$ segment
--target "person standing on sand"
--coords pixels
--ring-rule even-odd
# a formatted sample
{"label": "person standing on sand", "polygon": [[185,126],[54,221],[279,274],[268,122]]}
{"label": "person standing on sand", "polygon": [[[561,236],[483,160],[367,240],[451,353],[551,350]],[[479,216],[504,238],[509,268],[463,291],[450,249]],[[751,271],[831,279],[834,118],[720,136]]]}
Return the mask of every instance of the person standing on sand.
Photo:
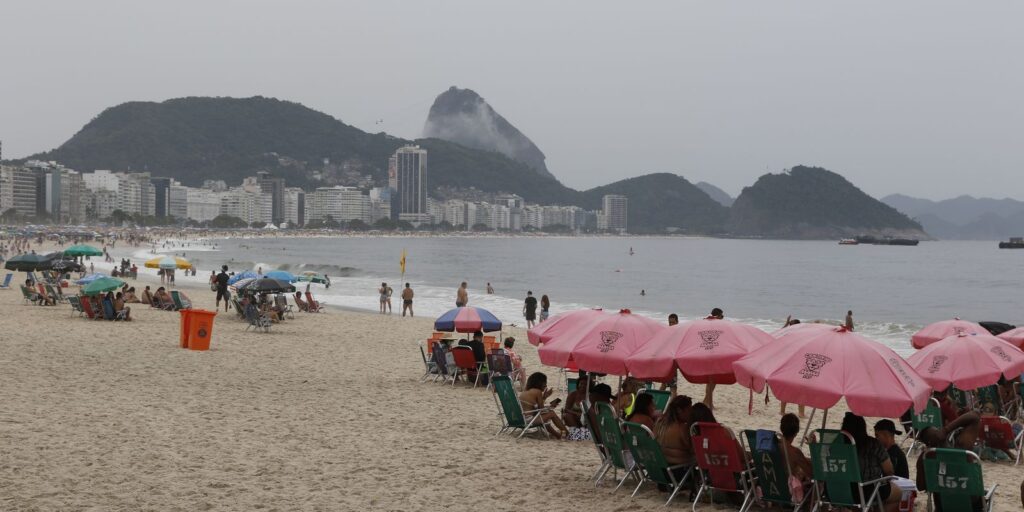
{"label": "person standing on sand", "polygon": [[488,282],[486,288],[486,293],[490,295],[490,294],[494,294],[494,290],[491,284],[491,283]]}
{"label": "person standing on sand", "polygon": [[[710,380],[706,385],[706,389],[703,402],[709,409],[714,410],[713,401],[713,395],[716,384],[713,380]],[[710,320],[719,320],[724,319],[724,313],[722,309],[716,307],[712,309],[711,314],[705,319]]]}
{"label": "person standing on sand", "polygon": [[549,298],[546,294],[542,295],[540,303],[541,309],[540,317],[539,322],[543,322],[547,320],[549,316],[550,302]]}
{"label": "person standing on sand", "polygon": [[414,293],[410,286],[410,283],[405,283],[405,287],[402,292],[401,296],[403,301],[402,316],[404,317],[407,309],[408,310],[410,318],[414,317],[413,310],[413,301]]}
{"label": "person standing on sand", "polygon": [[854,327],[853,316],[852,310],[848,310],[845,320],[845,328],[849,331],[854,331]]}
{"label": "person standing on sand", "polygon": [[468,297],[467,282],[462,282],[460,286],[457,291],[456,307],[464,307],[468,305]]}
{"label": "person standing on sand", "polygon": [[383,315],[386,311],[387,297],[387,287],[386,282],[382,282],[380,288],[378,289],[379,297],[379,313]]}
{"label": "person standing on sand", "polygon": [[228,291],[228,282],[230,277],[227,273],[228,267],[227,265],[223,265],[220,273],[216,275],[215,279],[216,293],[216,309],[219,309],[221,299],[223,298],[225,306],[225,312],[228,311],[230,298],[230,295]]}
{"label": "person standing on sand", "polygon": [[527,296],[524,302],[523,313],[525,317],[528,329],[533,327],[535,325],[537,304],[537,299],[532,296],[532,291],[528,291]]}
{"label": "person standing on sand", "polygon": [[386,303],[388,315],[392,313],[392,302],[391,298],[393,294],[393,290],[391,286],[386,286]]}

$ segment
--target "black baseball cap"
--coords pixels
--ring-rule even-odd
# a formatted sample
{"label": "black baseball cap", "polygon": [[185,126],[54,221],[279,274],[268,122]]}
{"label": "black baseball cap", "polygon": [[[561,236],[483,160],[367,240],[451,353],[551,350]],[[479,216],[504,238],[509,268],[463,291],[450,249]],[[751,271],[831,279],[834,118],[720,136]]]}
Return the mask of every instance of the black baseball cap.
{"label": "black baseball cap", "polygon": [[874,430],[879,431],[888,431],[896,435],[900,435],[903,433],[897,429],[895,424],[892,420],[884,419],[877,422],[874,426]]}

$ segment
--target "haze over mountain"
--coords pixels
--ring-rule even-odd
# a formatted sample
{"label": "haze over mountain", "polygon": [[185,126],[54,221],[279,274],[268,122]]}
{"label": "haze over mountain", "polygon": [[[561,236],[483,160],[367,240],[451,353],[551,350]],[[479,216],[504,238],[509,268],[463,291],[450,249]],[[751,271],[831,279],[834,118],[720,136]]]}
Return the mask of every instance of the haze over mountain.
{"label": "haze over mountain", "polygon": [[831,238],[861,234],[911,234],[923,236],[918,225],[887,206],[871,198],[837,174],[822,169],[799,167],[784,175],[763,175],[754,186],[746,188],[731,208],[725,207],[687,179],[671,173],[657,173],[626,179],[584,191],[574,190],[536,169],[493,150],[476,149],[434,138],[409,141],[382,133],[370,134],[300,104],[265,97],[237,98],[190,97],[159,102],[130,102],[106,109],[60,147],[29,158],[55,160],[83,172],[99,169],[144,171],[178,179],[187,185],[198,186],[205,179],[222,179],[233,185],[263,169],[285,178],[288,185],[305,187],[344,184],[370,176],[377,185],[385,184],[387,158],[400,146],[414,142],[429,150],[429,193],[436,198],[465,195],[517,193],[533,204],[574,205],[593,210],[599,209],[604,194],[622,194],[629,198],[629,231],[635,233],[677,233],[795,238]]}
{"label": "haze over mountain", "polygon": [[1024,236],[1024,202],[1013,199],[976,198],[969,195],[962,195],[954,198],[939,201],[917,198],[901,194],[891,194],[881,199],[886,203],[920,222],[928,233],[941,239],[985,240],[1001,240],[1009,237]]}
{"label": "haze over mountain", "polygon": [[530,139],[494,110],[485,100],[472,90],[458,88],[453,86],[436,98],[430,109],[423,131],[423,136],[445,140],[476,149],[495,151],[530,166],[543,175],[554,178],[545,165],[545,155]]}
{"label": "haze over mountain", "polygon": [[723,190],[716,186],[706,182],[703,181],[696,183],[696,187],[700,189],[717,202],[724,206],[731,206],[735,200],[735,199]]}

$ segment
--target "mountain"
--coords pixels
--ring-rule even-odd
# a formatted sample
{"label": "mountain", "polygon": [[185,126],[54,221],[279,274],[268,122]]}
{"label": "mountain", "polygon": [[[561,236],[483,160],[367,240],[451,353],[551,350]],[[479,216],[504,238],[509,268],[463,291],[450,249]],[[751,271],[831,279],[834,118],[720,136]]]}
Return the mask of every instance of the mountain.
{"label": "mountain", "polygon": [[1000,240],[1013,236],[1024,236],[1024,202],[1012,199],[977,198],[967,195],[939,201],[917,198],[899,194],[893,194],[882,198],[882,201],[915,219],[932,235],[942,239]]}
{"label": "mountain", "polygon": [[720,204],[728,207],[732,205],[735,199],[718,187],[709,183],[701,181],[695,184],[695,186],[704,192],[714,200]]}
{"label": "mountain", "polygon": [[663,233],[668,229],[684,233],[711,234],[721,233],[728,219],[728,208],[721,205],[683,177],[668,173],[656,173],[623,180],[582,192],[582,206],[587,209],[600,209],[603,196],[607,194],[621,194],[628,198],[627,212],[630,232],[639,233]]}
{"label": "mountain", "polygon": [[840,175],[822,168],[797,166],[784,173],[763,175],[751,186],[744,188],[730,209],[730,230],[733,235],[799,239],[810,238],[839,238],[859,235],[892,236],[923,238],[927,236],[920,225],[895,209],[869,196]]}
{"label": "mountain", "polygon": [[382,133],[369,134],[325,114],[296,103],[258,96],[249,98],[195,97],[173,99],[162,102],[130,102],[106,109],[59,148],[27,158],[58,161],[81,171],[100,169],[144,171],[177,179],[187,185],[200,186],[204,179],[215,178],[235,184],[258,170],[268,170],[286,179],[288,185],[310,187],[345,183],[344,174],[371,175],[378,184],[386,183],[387,161],[396,149],[406,144],[417,143],[428,149],[431,187],[446,185],[516,193],[531,201],[543,203],[557,202],[576,193],[551,177],[495,152],[472,149],[438,139],[405,140]]}
{"label": "mountain", "polygon": [[530,139],[499,114],[481,97],[475,92],[469,89],[460,89],[453,86],[436,98],[430,109],[423,131],[424,137],[435,138],[452,142],[471,148],[497,152],[531,167],[542,175],[554,179],[545,164],[545,155]]}

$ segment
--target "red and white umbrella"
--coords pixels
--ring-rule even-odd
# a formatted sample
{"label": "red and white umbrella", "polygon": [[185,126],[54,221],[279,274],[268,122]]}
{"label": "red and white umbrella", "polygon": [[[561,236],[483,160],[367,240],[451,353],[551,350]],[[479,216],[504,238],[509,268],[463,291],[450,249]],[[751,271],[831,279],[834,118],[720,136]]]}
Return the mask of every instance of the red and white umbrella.
{"label": "red and white umbrella", "polygon": [[985,334],[951,336],[927,346],[908,357],[907,361],[928,383],[933,389],[941,391],[947,389],[951,383],[958,388],[968,390],[991,385],[997,383],[1001,375],[1010,379],[1020,376],[1024,369],[1024,352],[1015,346],[997,337]]}
{"label": "red and white umbrella", "polygon": [[698,383],[714,382],[718,384],[729,384],[736,383],[731,363],[774,340],[771,335],[753,326],[721,319],[704,319],[684,323],[665,328],[626,360],[626,365],[632,375],[641,379],[671,380],[677,368],[688,381]]}
{"label": "red and white umbrella", "polygon": [[1008,342],[1021,349],[1024,349],[1024,327],[1020,327],[1004,332],[996,336],[998,338]]}
{"label": "red and white umbrella", "polygon": [[594,321],[611,314],[599,309],[588,309],[576,310],[556,315],[528,330],[527,334],[529,343],[538,346],[558,338],[579,331]]}
{"label": "red and white umbrella", "polygon": [[566,368],[573,360],[580,370],[605,374],[626,375],[625,359],[650,340],[653,336],[667,327],[656,321],[642,316],[632,314],[627,308],[615,313],[604,313],[594,321],[573,332],[552,340],[538,348],[538,354],[542,364]]}
{"label": "red and white umbrella", "polygon": [[912,336],[911,340],[914,348],[920,349],[930,344],[946,338],[950,336],[955,336],[961,334],[988,334],[988,331],[977,323],[962,320],[958,318],[934,323],[926,326]]}
{"label": "red and white umbrella", "polygon": [[829,409],[844,397],[851,411],[859,415],[873,417],[899,417],[911,407],[916,411],[923,411],[932,390],[925,380],[902,358],[888,347],[839,326],[830,329],[810,328],[795,329],[782,340],[769,344],[734,362],[733,367],[738,383],[760,393],[768,386],[779,400],[821,409]]}

